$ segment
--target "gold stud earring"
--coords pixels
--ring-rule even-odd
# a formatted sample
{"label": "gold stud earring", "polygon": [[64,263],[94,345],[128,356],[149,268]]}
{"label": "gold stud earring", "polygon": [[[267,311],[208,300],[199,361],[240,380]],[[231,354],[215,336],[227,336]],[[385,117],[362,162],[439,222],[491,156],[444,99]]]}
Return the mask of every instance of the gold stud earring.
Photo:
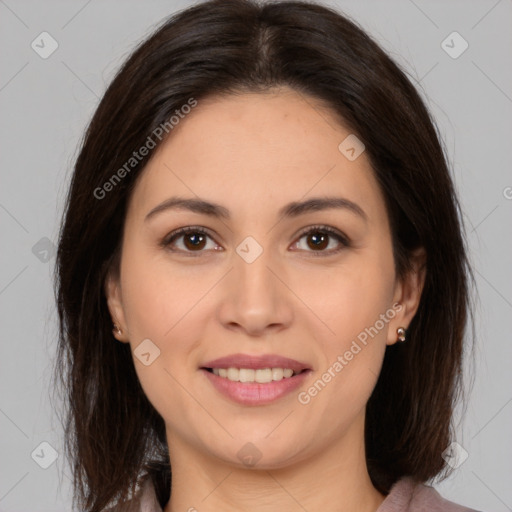
{"label": "gold stud earring", "polygon": [[397,330],[398,339],[396,339],[400,342],[405,342],[406,340],[406,329],[402,327],[399,327]]}

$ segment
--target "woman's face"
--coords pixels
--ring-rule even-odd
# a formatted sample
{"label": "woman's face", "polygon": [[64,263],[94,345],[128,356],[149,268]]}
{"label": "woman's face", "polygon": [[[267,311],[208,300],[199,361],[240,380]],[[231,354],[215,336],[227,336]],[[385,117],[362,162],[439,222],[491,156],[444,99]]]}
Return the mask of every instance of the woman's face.
{"label": "woman's face", "polygon": [[[109,278],[107,289],[109,309],[124,333],[117,338],[130,344],[138,377],[148,398],[165,421],[171,454],[181,448],[233,464],[272,468],[283,467],[344,443],[353,445],[362,440],[365,408],[379,374],[386,346],[396,342],[398,326],[407,327],[416,309],[420,291],[415,281],[399,282],[395,278],[390,229],[384,201],[364,151],[352,137],[339,146],[351,133],[313,99],[284,88],[271,94],[246,94],[203,101],[175,126],[169,138],[155,153],[135,186],[126,216],[119,278]],[[217,207],[162,207],[173,198],[211,203]],[[191,227],[190,233],[172,235],[177,229]]]}

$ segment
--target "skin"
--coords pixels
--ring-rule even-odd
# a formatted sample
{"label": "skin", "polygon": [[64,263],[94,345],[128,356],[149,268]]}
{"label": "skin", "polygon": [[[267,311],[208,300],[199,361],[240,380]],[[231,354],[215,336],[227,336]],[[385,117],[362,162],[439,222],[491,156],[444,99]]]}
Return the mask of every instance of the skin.
{"label": "skin", "polygon": [[[119,274],[110,273],[105,286],[110,313],[123,332],[115,337],[135,349],[147,337],[160,349],[160,355],[147,367],[135,356],[134,364],[144,392],[165,421],[173,475],[172,494],[164,512],[195,510],[201,512],[220,511],[375,511],[385,498],[370,482],[365,459],[364,434],[365,407],[379,376],[386,346],[396,343],[398,326],[407,328],[417,309],[424,280],[424,251],[417,251],[414,271],[402,281],[395,276],[389,222],[382,195],[365,154],[350,162],[337,147],[351,133],[321,104],[286,87],[266,93],[233,95],[204,100],[174,128],[169,138],[155,152],[133,190],[126,217]],[[239,352],[253,355],[274,353],[306,362],[314,369],[301,388],[266,406],[242,406],[221,395],[198,369],[205,361]],[[360,332],[372,325],[397,302],[403,306],[350,362],[305,406],[297,401],[298,392],[306,390],[347,351]],[[324,196],[344,197],[358,204],[366,212],[367,221],[345,209],[316,210],[295,218],[278,218],[277,211],[289,202]],[[222,220],[185,210],[165,210],[144,221],[149,211],[173,195],[189,198],[200,198],[220,204],[230,211],[231,220]],[[351,239],[348,248],[332,237],[319,250],[301,230],[317,224],[330,226]],[[198,250],[185,235],[166,248],[158,244],[172,231],[185,226],[203,226],[211,232]],[[262,246],[264,252],[250,265],[235,250],[248,235]],[[254,467],[245,466],[236,453],[248,442],[256,446],[262,456]]]}

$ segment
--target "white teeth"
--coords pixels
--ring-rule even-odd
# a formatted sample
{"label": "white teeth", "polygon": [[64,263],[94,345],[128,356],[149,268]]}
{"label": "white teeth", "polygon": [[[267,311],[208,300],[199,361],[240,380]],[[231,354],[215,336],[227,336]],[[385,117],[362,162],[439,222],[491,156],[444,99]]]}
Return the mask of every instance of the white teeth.
{"label": "white teeth", "polygon": [[227,373],[227,378],[230,380],[235,381],[239,381],[239,370],[236,368],[228,368]]}
{"label": "white teeth", "polygon": [[259,383],[267,383],[272,381],[273,380],[272,375],[272,369],[268,368],[264,369],[257,369],[255,372],[255,381]]}
{"label": "white teeth", "polygon": [[213,368],[212,370],[214,374],[232,381],[246,383],[251,383],[255,382],[260,383],[268,383],[274,381],[279,381],[285,378],[290,378],[294,372],[292,369],[274,368],[256,369],[258,370],[241,368],[241,369],[231,367],[229,368]]}
{"label": "white teeth", "polygon": [[278,381],[284,378],[284,370],[281,368],[272,368],[272,378],[274,381]]}
{"label": "white teeth", "polygon": [[256,373],[254,369],[240,369],[239,372],[239,376],[238,380],[241,382],[254,382],[255,378],[255,373]]}
{"label": "white teeth", "polygon": [[289,369],[284,369],[284,377],[287,378],[291,377],[293,373],[293,370]]}

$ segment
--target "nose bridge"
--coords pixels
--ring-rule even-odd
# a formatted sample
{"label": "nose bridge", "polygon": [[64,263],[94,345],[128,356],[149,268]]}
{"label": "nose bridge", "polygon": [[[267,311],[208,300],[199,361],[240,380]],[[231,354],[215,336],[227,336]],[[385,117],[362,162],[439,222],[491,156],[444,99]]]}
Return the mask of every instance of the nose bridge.
{"label": "nose bridge", "polygon": [[236,251],[233,255],[233,271],[229,273],[228,284],[221,309],[220,321],[225,325],[237,326],[253,334],[263,331],[270,326],[274,328],[278,325],[288,324],[291,319],[291,309],[285,286],[276,276],[281,268],[275,251],[259,243],[253,237],[247,237],[237,246]]}
{"label": "nose bridge", "polygon": [[264,300],[267,304],[275,299],[276,288],[275,277],[269,269],[276,265],[275,257],[272,250],[268,244],[260,244],[252,237],[248,237],[237,247],[234,259],[234,275],[235,285],[240,294],[239,298],[257,302]]}

